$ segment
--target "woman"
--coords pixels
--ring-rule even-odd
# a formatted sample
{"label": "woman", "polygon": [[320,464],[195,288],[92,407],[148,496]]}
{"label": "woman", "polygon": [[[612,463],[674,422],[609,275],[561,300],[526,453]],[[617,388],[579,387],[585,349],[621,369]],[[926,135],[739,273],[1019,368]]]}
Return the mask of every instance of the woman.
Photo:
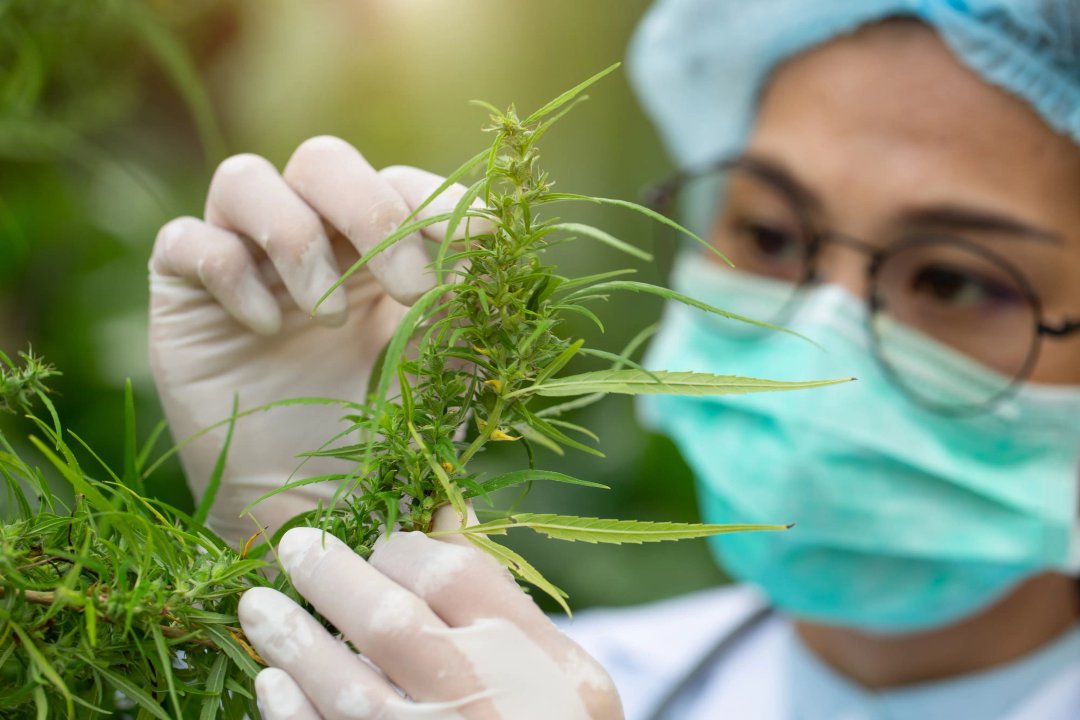
{"label": "woman", "polygon": [[[703,315],[671,308],[649,358],[657,366],[793,378],[857,375],[858,383],[813,392],[717,400],[656,398],[641,406],[644,419],[673,437],[695,471],[706,521],[799,521],[791,533],[727,536],[713,545],[723,565],[746,584],[641,609],[585,613],[561,635],[490,560],[454,542],[396,533],[366,563],[341,544],[307,529],[288,532],[278,550],[298,589],[369,657],[362,663],[289,600],[268,590],[250,591],[240,607],[245,632],[271,666],[256,682],[266,717],[608,718],[627,717],[870,718],[1074,718],[1080,715],[1080,591],[1076,581],[1080,409],[1080,9],[1072,2],[985,0],[733,3],[666,0],[646,18],[633,47],[634,80],[684,172],[661,190],[688,206],[737,271],[686,254],[675,266],[674,285],[721,307],[774,318],[826,347],[714,323]],[[419,238],[357,276],[308,322],[305,314],[354,250],[370,247],[439,181],[410,167],[373,171],[356,151],[338,139],[318,138],[301,145],[282,174],[254,155],[226,160],[211,183],[205,220],[179,219],[162,228],[152,261],[152,358],[173,431],[183,436],[224,415],[235,387],[248,402],[302,394],[360,394],[375,355],[407,304],[430,286]],[[302,409],[292,421],[270,415],[237,435],[213,524],[234,539],[250,532],[233,519],[237,510],[290,473],[292,453],[328,437],[328,419]],[[182,456],[193,485],[210,475],[218,444],[212,438]],[[262,509],[261,521],[274,525],[317,500],[285,497]],[[267,287],[257,269],[271,262],[284,283]]]}

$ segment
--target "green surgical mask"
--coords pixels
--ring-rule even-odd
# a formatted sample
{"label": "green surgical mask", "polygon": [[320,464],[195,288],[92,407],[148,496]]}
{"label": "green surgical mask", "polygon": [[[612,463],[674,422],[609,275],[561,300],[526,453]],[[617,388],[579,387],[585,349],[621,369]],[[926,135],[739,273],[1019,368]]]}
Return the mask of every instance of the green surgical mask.
{"label": "green surgical mask", "polygon": [[[814,390],[726,397],[643,396],[638,407],[645,423],[672,437],[695,473],[704,520],[715,523],[797,523],[789,532],[722,535],[709,540],[719,561],[736,578],[759,585],[778,608],[801,618],[885,633],[920,631],[947,624],[985,608],[1025,578],[1044,571],[1077,572],[1077,501],[1080,461],[1080,388],[1027,384],[984,414],[963,418],[942,416],[917,405],[892,384],[872,356],[864,303],[839,287],[828,285],[808,290],[787,325],[825,348],[782,333],[759,333],[686,306],[671,304],[646,360],[646,367],[798,380],[854,376],[857,382]],[[755,307],[771,307],[790,294],[790,286],[722,268],[699,257],[684,256],[676,263],[673,288],[727,310],[753,316]],[[910,347],[903,361],[931,387],[962,399],[970,389],[1002,381],[993,372],[913,331],[902,330]]]}

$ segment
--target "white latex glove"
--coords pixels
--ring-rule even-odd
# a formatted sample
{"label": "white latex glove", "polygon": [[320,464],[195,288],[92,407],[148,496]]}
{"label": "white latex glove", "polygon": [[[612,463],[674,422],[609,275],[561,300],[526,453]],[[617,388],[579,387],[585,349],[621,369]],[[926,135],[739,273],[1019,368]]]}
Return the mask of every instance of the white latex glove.
{"label": "white latex glove", "polygon": [[[359,719],[412,720],[621,720],[621,703],[608,675],[596,662],[552,624],[501,565],[457,535],[438,539],[416,532],[397,532],[378,544],[368,563],[336,538],[311,528],[295,528],[284,534],[278,547],[279,557],[295,588],[363,654],[358,657],[344,642],[331,636],[303,609],[281,593],[268,588],[252,588],[240,599],[239,616],[246,636],[269,666],[256,677],[256,692],[267,720]],[[436,527],[456,526],[457,515],[447,507],[436,513]]]}
{"label": "white latex glove", "polygon": [[[159,232],[150,263],[151,306],[150,357],[154,377],[174,438],[178,441],[229,416],[235,392],[243,409],[291,397],[315,396],[362,401],[375,360],[409,304],[434,285],[428,257],[419,234],[404,239],[353,276],[321,305],[314,319],[309,315],[318,299],[360,255],[390,233],[443,181],[439,176],[399,165],[376,172],[353,146],[335,137],[316,137],[301,144],[280,175],[268,161],[255,155],[237,155],[221,163],[210,184],[204,220],[184,216],[167,223]],[[297,453],[314,450],[343,429],[341,407],[301,406],[277,409],[243,418],[237,423],[223,479],[208,524],[236,546],[257,529],[250,520],[237,518],[242,507],[279,485],[298,467]],[[276,496],[255,508],[254,516],[272,532],[281,522],[331,496],[337,487],[324,482]],[[179,455],[194,495],[201,498],[226,435],[224,426],[187,446]],[[457,184],[421,213],[424,218],[452,208],[465,191]],[[301,476],[348,471],[348,464],[329,459],[310,459]],[[424,230],[431,239],[442,239],[444,223]]]}

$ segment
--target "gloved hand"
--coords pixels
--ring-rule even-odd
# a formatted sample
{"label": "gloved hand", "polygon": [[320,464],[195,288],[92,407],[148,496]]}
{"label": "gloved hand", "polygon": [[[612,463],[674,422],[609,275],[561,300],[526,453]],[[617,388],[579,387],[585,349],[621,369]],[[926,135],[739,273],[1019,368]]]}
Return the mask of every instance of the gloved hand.
{"label": "gloved hand", "polygon": [[[178,441],[230,416],[234,394],[238,392],[240,410],[283,399],[309,395],[362,401],[375,360],[410,303],[434,285],[428,257],[419,234],[403,240],[352,276],[322,304],[313,320],[310,313],[319,298],[359,256],[389,234],[443,181],[439,176],[399,165],[376,172],[353,146],[335,137],[317,137],[300,144],[281,174],[266,160],[254,155],[237,155],[221,163],[210,184],[204,220],[184,216],[168,223],[159,231],[150,263],[151,306],[150,357],[154,377],[174,438]],[[335,406],[295,406],[255,414],[237,421],[225,473],[207,524],[235,545],[258,530],[250,520],[237,518],[242,507],[282,484],[299,465],[297,453],[317,449],[341,430],[342,409]],[[313,508],[337,488],[324,482],[280,494],[256,507],[253,516],[271,532],[292,515]],[[196,499],[204,493],[227,430],[223,427],[186,446],[179,455]],[[304,464],[302,477],[349,470],[341,461],[315,457]],[[457,184],[420,213],[424,218],[452,208],[465,191]],[[423,231],[432,239],[441,240],[446,226],[440,223]]]}
{"label": "gloved hand", "polygon": [[[606,672],[577,645],[561,633],[518,586],[503,567],[460,536],[429,537],[419,532],[397,532],[379,543],[367,563],[336,538],[312,528],[295,528],[284,534],[277,549],[279,557],[295,588],[363,654],[358,657],[345,643],[332,637],[306,612],[286,596],[268,588],[252,588],[240,599],[239,616],[246,636],[269,666],[256,677],[258,699],[267,720],[357,719],[408,720],[620,720],[623,716],[620,700]],[[435,527],[457,527],[457,515],[448,507],[436,512]]]}

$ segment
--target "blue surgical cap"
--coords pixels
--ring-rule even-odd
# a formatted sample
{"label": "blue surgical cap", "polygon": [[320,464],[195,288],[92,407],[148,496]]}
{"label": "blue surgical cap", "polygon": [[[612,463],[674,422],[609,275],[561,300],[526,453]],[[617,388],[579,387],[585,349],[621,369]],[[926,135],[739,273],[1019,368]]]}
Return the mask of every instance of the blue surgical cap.
{"label": "blue surgical cap", "polygon": [[697,165],[738,151],[748,138],[760,92],[774,66],[793,55],[871,22],[898,16],[917,17],[935,29],[957,56],[983,78],[1027,101],[1051,126],[1080,144],[1080,0],[658,0],[646,15],[632,40],[628,63],[632,83],[674,159],[683,167]]}

